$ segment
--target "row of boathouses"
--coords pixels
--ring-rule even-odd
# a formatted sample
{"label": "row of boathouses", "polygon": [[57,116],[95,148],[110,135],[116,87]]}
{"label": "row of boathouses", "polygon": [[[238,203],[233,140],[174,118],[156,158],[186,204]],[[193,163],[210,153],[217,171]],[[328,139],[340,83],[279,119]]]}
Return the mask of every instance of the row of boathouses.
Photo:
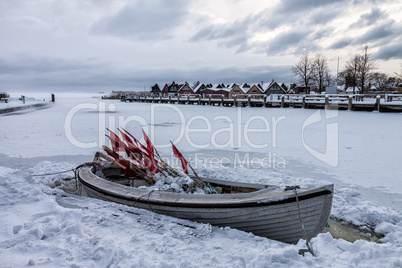
{"label": "row of boathouses", "polygon": [[274,81],[265,85],[263,82],[250,84],[247,83],[239,84],[234,83],[225,85],[224,83],[218,84],[206,84],[198,82],[191,86],[186,82],[182,84],[178,84],[173,81],[171,84],[167,84],[161,89],[157,83],[151,87],[150,95],[154,97],[166,97],[173,96],[171,97],[191,95],[198,95],[204,98],[220,96],[230,100],[235,95],[240,95],[244,94],[248,95],[255,94],[259,95],[264,94],[268,95],[275,94],[285,94],[289,93],[289,87],[283,83],[279,83]]}

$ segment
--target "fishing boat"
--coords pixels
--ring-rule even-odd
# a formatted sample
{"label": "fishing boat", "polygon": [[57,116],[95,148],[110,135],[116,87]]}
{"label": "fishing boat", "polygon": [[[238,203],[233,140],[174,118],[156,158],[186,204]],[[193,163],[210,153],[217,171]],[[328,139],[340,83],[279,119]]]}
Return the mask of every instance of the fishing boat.
{"label": "fishing boat", "polygon": [[333,191],[333,185],[305,189],[297,187],[281,187],[273,185],[240,182],[223,180],[211,178],[200,178],[206,183],[214,187],[218,187],[223,191],[219,194],[198,194],[180,193],[169,190],[157,190],[145,187],[150,183],[141,178],[126,176],[123,168],[112,161],[96,158],[96,161],[84,165],[78,169],[77,173],[79,182],[86,195],[90,197],[122,204],[148,210],[170,216],[213,225],[221,227],[229,227],[252,233],[256,235],[288,243],[296,243],[301,239],[309,240],[323,230],[327,223],[332,205]]}

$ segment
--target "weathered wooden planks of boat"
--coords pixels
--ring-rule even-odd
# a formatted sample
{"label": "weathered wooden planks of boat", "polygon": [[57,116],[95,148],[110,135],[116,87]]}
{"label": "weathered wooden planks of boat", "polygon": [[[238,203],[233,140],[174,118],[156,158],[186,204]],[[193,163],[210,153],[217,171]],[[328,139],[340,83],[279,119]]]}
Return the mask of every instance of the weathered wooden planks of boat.
{"label": "weathered wooden planks of boat", "polygon": [[110,201],[152,211],[158,213],[197,222],[208,223],[215,226],[228,227],[234,228],[272,239],[288,243],[296,243],[301,239],[305,239],[303,227],[308,240],[322,232],[327,223],[332,205],[333,191],[333,184],[309,189],[293,189],[287,190],[278,186],[261,184],[237,182],[208,178],[201,179],[212,186],[222,188],[222,194],[199,194],[177,193],[171,191],[155,190],[137,187],[148,184],[142,179],[133,177],[129,178],[124,176],[123,169],[109,162],[99,161],[79,169],[78,178],[87,196],[103,200]]}

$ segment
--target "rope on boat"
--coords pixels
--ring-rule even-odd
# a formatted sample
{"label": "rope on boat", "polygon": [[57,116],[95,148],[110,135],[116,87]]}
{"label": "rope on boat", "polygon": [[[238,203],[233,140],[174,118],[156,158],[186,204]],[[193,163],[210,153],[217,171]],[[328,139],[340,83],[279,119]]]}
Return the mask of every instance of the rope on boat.
{"label": "rope on boat", "polygon": [[48,176],[54,175],[61,174],[69,172],[74,172],[75,186],[74,192],[75,190],[76,192],[78,188],[77,171],[81,166],[81,165],[76,168],[63,171],[51,173],[41,174],[34,174],[32,175],[33,177]]}
{"label": "rope on boat", "polygon": [[69,172],[74,172],[75,186],[74,192],[78,190],[78,194],[81,195],[82,188],[81,185],[78,185],[78,176],[77,171],[81,168],[85,166],[95,165],[98,163],[93,162],[89,162],[80,165],[75,168],[57,172],[52,173],[40,174],[35,174],[31,175],[34,177],[45,176],[49,176],[54,175],[61,174]]}
{"label": "rope on boat", "polygon": [[154,190],[151,190],[151,191],[137,198],[133,205],[134,208],[136,204],[139,200],[140,199],[145,196],[148,195],[147,199],[149,207],[152,212],[154,212],[149,201],[150,195],[153,191],[154,193]]}
{"label": "rope on boat", "polygon": [[71,172],[71,171],[75,173],[76,169],[70,169],[68,170],[62,171],[53,173],[41,174],[33,174],[32,176],[36,177],[37,176],[47,176],[60,174],[64,173]]}
{"label": "rope on boat", "polygon": [[299,201],[297,190],[296,186],[293,190],[295,194],[297,203],[299,219],[301,224],[302,229],[304,237],[306,241],[306,245],[309,252],[314,256],[314,254],[309,244],[309,242],[305,229],[301,214],[300,206]]}

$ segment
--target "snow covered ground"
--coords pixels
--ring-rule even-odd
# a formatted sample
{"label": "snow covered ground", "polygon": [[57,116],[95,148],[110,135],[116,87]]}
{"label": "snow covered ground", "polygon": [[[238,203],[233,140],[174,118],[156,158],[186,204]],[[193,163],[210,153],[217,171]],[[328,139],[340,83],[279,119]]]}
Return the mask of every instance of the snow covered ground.
{"label": "snow covered ground", "polygon": [[[56,103],[48,109],[0,115],[0,256],[3,267],[17,267],[31,265],[46,267],[64,266],[77,267],[206,267],[324,267],[402,267],[402,183],[399,177],[402,172],[402,164],[400,155],[402,126],[398,123],[402,115],[371,112],[325,111],[285,108],[241,108],[133,103],[124,103],[117,101],[105,101],[87,96],[78,99],[56,96]],[[383,235],[379,243],[359,240],[353,243],[334,238],[328,233],[321,234],[311,240],[315,258],[308,253],[302,256],[297,252],[306,245],[302,240],[296,245],[288,245],[229,228],[219,228],[164,216],[141,210],[70,194],[75,189],[74,173],[70,172],[49,176],[32,176],[40,174],[71,170],[81,163],[89,161],[102,144],[106,144],[106,127],[114,130],[121,125],[140,139],[142,127],[150,135],[162,156],[173,162],[169,141],[173,141],[201,175],[234,180],[286,185],[316,186],[331,183],[335,183],[335,195],[331,217],[360,226],[361,236],[369,237],[371,229]]]}

